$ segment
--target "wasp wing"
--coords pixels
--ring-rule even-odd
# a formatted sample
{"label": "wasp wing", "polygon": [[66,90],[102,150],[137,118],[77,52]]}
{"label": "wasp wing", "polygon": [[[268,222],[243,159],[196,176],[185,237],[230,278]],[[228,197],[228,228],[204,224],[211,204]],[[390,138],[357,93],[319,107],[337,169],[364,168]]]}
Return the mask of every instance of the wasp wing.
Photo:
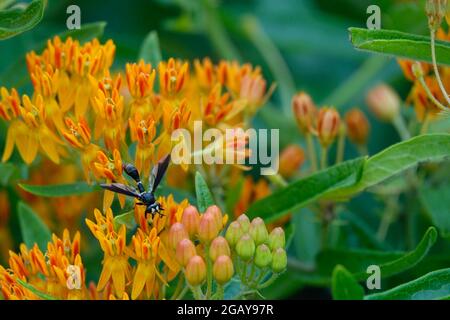
{"label": "wasp wing", "polygon": [[118,183],[112,183],[110,184],[101,184],[100,186],[105,189],[118,193],[133,197],[139,197],[139,193],[133,188],[124,184]]}
{"label": "wasp wing", "polygon": [[157,165],[154,166],[150,175],[149,180],[149,189],[150,189],[152,193],[154,193],[161,181],[164,176],[167,169],[169,165],[171,159],[169,154],[159,161]]}

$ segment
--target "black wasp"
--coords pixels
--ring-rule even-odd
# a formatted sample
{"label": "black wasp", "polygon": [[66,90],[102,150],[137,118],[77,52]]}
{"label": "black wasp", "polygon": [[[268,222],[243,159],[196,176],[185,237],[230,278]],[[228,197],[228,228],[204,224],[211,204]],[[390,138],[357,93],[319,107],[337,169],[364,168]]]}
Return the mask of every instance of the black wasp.
{"label": "black wasp", "polygon": [[149,191],[146,191],[140,179],[139,173],[136,167],[131,164],[123,164],[123,169],[127,175],[131,177],[137,184],[137,190],[127,185],[119,183],[101,184],[102,188],[118,193],[133,197],[139,200],[135,205],[142,205],[146,206],[145,214],[151,214],[153,219],[155,214],[163,215],[161,211],[165,209],[156,201],[154,193],[162,179],[167,169],[170,162],[170,155],[167,155],[154,166],[149,178]]}

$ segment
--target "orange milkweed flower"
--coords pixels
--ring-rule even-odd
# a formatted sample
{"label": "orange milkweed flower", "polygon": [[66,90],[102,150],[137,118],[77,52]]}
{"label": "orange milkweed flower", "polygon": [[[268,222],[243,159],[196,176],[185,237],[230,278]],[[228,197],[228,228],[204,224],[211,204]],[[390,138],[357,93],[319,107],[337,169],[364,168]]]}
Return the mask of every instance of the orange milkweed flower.
{"label": "orange milkweed flower", "polygon": [[166,62],[160,62],[158,69],[159,78],[160,84],[160,91],[161,95],[167,98],[170,98],[177,94],[182,90],[186,83],[188,79],[189,73],[189,64],[180,60],[176,60],[171,58]]}
{"label": "orange milkweed flower", "polygon": [[69,131],[64,132],[63,135],[70,144],[74,148],[79,150],[82,154],[81,159],[83,170],[85,177],[88,182],[90,181],[90,177],[89,172],[91,169],[93,172],[93,163],[97,156],[100,147],[95,144],[91,143],[91,131],[86,121],[83,117],[79,119],[78,123],[75,123],[71,118],[66,118],[65,121],[67,127]]}
{"label": "orange milkweed flower", "polygon": [[[2,89],[3,100],[10,100],[9,107],[13,112],[8,112],[7,105],[9,104],[4,102],[0,103],[1,115],[6,120],[12,116],[16,116],[9,127],[7,135],[5,149],[3,154],[2,161],[7,161],[11,155],[15,144],[20,154],[24,161],[28,164],[32,163],[36,157],[39,151],[50,158],[54,163],[59,163],[61,150],[62,141],[49,129],[46,123],[47,115],[42,96],[38,94],[32,103],[31,99],[26,95],[23,96],[21,105],[16,92],[12,90],[12,96],[7,91]],[[17,116],[17,112],[21,112]]]}
{"label": "orange milkweed flower", "polygon": [[161,285],[166,285],[167,283],[165,278],[160,273],[158,266],[161,261],[173,272],[179,272],[179,266],[173,256],[169,252],[165,244],[161,241],[156,228],[152,228],[147,235],[142,229],[138,229],[137,233],[132,237],[131,244],[131,249],[130,256],[137,261],[137,265],[133,280],[131,298],[134,299],[138,298],[145,287],[146,296],[151,299],[152,295],[156,297],[155,290],[158,285],[158,279]]}
{"label": "orange milkweed flower", "polygon": [[96,208],[94,212],[96,223],[86,218],[86,223],[93,234],[97,238],[104,253],[103,267],[98,284],[97,290],[102,292],[111,279],[114,291],[117,296],[122,297],[125,290],[126,283],[131,278],[130,267],[128,261],[128,256],[125,252],[126,240],[126,226],[122,224],[117,232],[114,228],[114,218],[111,210],[109,207],[106,211],[105,216]]}
{"label": "orange milkweed flower", "polygon": [[[122,174],[123,169],[122,166],[122,161],[120,153],[117,149],[114,149],[113,154],[113,159],[110,159],[101,151],[98,152],[97,157],[93,165],[94,174],[97,179],[106,179],[106,183],[118,182],[126,184],[125,179]],[[104,190],[103,206],[103,210],[106,211],[106,209],[110,207],[113,201],[115,193],[109,190]],[[117,194],[121,207],[123,208],[125,201],[125,196],[121,194]]]}

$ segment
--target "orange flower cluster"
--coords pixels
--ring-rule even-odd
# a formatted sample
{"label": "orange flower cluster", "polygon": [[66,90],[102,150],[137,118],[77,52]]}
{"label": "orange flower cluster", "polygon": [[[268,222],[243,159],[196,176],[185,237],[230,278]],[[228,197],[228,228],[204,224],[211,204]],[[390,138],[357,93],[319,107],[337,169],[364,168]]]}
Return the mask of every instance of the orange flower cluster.
{"label": "orange flower cluster", "polygon": [[[156,67],[142,61],[125,65],[125,84],[121,72],[111,76],[110,68],[114,60],[115,46],[111,39],[102,45],[97,39],[83,44],[69,38],[64,41],[56,37],[48,42],[42,54],[31,52],[26,57],[29,73],[34,89],[33,96],[20,96],[16,89],[1,88],[0,116],[9,123],[6,145],[2,159],[7,162],[16,146],[23,160],[30,165],[39,153],[59,164],[62,159],[69,160],[73,150],[80,153],[86,179],[90,181],[91,175],[111,181],[111,175],[98,167],[106,164],[105,156],[116,154],[118,149],[123,158],[128,158],[128,145],[136,142],[135,165],[141,173],[148,174],[151,165],[172,149],[170,136],[173,131],[180,128],[192,129],[192,121],[203,120],[206,125],[223,129],[239,127],[263,105],[270,93],[259,68],[253,68],[250,64],[240,65],[236,62],[221,61],[217,66],[208,59],[195,61],[192,74],[188,62],[172,59],[160,62]],[[109,197],[104,203],[110,203]],[[126,141],[129,134],[131,141]]]}

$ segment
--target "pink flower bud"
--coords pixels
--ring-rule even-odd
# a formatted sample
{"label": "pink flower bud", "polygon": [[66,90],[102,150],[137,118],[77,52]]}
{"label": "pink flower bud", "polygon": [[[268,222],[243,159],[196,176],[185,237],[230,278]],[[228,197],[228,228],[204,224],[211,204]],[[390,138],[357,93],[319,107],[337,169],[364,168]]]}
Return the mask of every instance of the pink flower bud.
{"label": "pink flower bud", "polygon": [[199,222],[200,220],[200,216],[198,211],[196,207],[192,206],[188,206],[188,207],[184,209],[183,214],[181,220],[181,222],[185,227],[190,237],[192,237],[196,235],[198,231]]}

